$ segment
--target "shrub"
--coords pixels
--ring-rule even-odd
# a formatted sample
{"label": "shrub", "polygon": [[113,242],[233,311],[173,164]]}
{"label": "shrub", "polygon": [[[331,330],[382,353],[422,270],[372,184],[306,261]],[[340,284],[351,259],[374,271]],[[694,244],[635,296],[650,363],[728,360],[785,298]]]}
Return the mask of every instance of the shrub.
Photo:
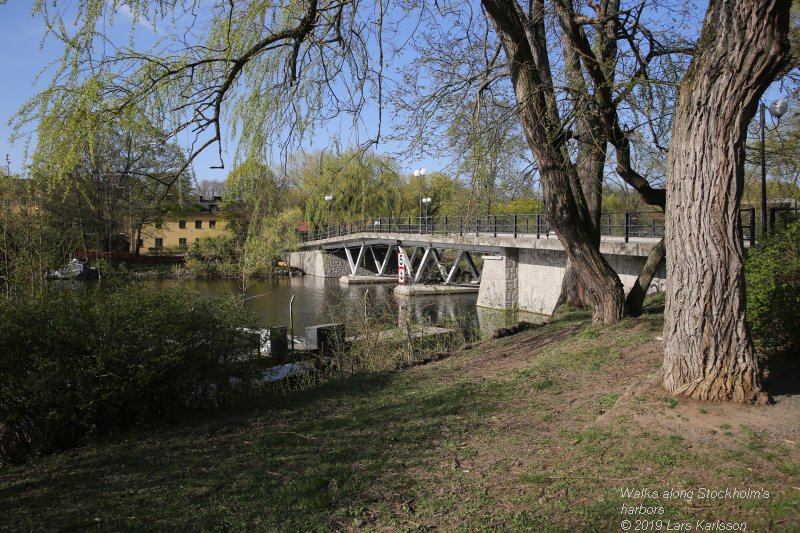
{"label": "shrub", "polygon": [[220,405],[245,392],[242,387],[233,388],[231,375],[249,372],[252,350],[247,337],[237,329],[238,306],[230,300],[204,298],[176,289],[149,291],[129,286],[106,290],[64,289],[52,290],[38,299],[26,302],[3,301],[0,305],[0,455],[6,461],[20,461],[31,453],[63,449],[79,442],[84,438],[135,424],[178,415],[194,408]]}
{"label": "shrub", "polygon": [[797,353],[800,348],[800,268],[800,223],[788,224],[785,230],[775,235],[759,246],[750,250],[746,265],[747,301],[747,315],[756,346],[762,359],[771,370],[787,371],[786,364],[797,369],[798,365]]}
{"label": "shrub", "polygon": [[232,236],[221,235],[217,236],[204,238],[190,246],[185,256],[185,265],[186,269],[196,275],[205,276],[235,276],[240,269],[236,259],[237,254],[235,241]]}

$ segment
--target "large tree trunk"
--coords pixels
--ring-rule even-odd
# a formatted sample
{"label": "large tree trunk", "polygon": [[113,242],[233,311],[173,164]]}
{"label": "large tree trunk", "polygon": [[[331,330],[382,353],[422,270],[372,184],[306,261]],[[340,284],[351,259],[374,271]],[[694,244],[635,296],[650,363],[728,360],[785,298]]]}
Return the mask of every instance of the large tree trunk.
{"label": "large tree trunk", "polygon": [[[576,162],[576,167],[579,183],[573,184],[573,191],[579,187],[584,196],[589,216],[591,241],[594,247],[599,250],[601,237],[600,230],[600,222],[602,202],[602,186],[604,167],[606,156],[606,142],[602,129],[592,118],[586,106],[578,106],[579,111],[583,116],[576,121],[576,135],[578,143],[578,154]],[[562,281],[561,292],[553,313],[562,305],[566,305],[575,307],[590,304],[586,289],[582,283],[577,271],[573,266],[572,261],[568,261]]]}
{"label": "large tree trunk", "polygon": [[[579,153],[576,166],[580,181],[580,186],[584,195],[589,215],[592,245],[599,250],[600,240],[600,220],[602,200],[602,189],[603,167],[605,160],[605,144],[601,147],[596,144],[589,146],[582,146],[583,142],[579,139]],[[554,315],[561,305],[576,307],[590,304],[586,289],[582,283],[577,271],[573,266],[573,262],[568,260],[562,282],[559,298],[553,311]],[[596,138],[604,138],[600,131],[595,131]]]}
{"label": "large tree trunk", "polygon": [[675,111],[668,163],[669,172],[666,209],[667,275],[668,281],[664,331],[664,387],[674,393],[700,399],[754,402],[762,398],[759,371],[745,316],[745,297],[742,236],[738,222],[743,180],[744,146],[747,125],[754,115],[759,99],[786,59],[790,1],[786,0],[711,0],[695,55],[682,85]]}
{"label": "large tree trunk", "polygon": [[586,297],[593,309],[593,320],[610,324],[619,321],[624,311],[624,294],[618,277],[599,252],[593,241],[593,229],[583,192],[572,185],[578,182],[575,166],[571,161],[566,146],[566,134],[559,118],[549,64],[544,18],[544,8],[542,0],[532,0],[529,15],[524,14],[515,0],[482,0],[487,12],[492,20],[509,61],[511,77],[518,105],[518,114],[529,145],[538,163],[548,221],[563,244],[567,256],[586,291]]}

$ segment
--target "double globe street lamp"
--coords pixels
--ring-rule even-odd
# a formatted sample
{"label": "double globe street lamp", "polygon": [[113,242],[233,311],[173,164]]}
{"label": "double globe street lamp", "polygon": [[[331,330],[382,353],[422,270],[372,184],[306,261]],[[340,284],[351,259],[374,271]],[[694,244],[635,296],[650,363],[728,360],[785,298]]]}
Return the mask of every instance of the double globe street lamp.
{"label": "double globe street lamp", "polygon": [[431,201],[432,203],[432,198],[428,197],[424,197],[421,201],[425,206],[425,231],[427,234],[429,223],[429,208]]}

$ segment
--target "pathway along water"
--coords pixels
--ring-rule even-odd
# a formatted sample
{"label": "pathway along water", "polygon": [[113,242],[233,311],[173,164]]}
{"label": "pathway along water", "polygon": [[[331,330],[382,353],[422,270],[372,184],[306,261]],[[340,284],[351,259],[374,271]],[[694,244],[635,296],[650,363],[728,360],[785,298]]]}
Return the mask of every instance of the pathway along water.
{"label": "pathway along water", "polygon": [[[379,319],[397,324],[399,320],[407,318],[413,321],[440,326],[452,326],[456,321],[467,327],[480,330],[483,335],[490,335],[496,328],[509,326],[520,320],[540,322],[546,317],[529,313],[501,311],[476,307],[477,294],[460,294],[406,297],[395,297],[392,292],[396,285],[390,284],[349,286],[341,285],[337,279],[325,279],[309,276],[290,278],[277,278],[257,281],[248,287],[245,307],[255,315],[258,327],[289,325],[289,301],[294,294],[294,322],[295,334],[303,335],[306,326],[335,322],[363,321],[366,312],[371,321]],[[233,280],[215,279],[197,279],[193,280],[145,280],[140,282],[150,287],[179,286],[205,294],[219,296],[236,294],[239,288]]]}

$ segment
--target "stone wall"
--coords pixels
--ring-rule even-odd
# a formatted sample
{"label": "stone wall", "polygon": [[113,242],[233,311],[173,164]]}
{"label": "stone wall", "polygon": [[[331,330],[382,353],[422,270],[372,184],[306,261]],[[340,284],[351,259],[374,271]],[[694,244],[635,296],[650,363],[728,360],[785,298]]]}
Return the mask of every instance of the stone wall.
{"label": "stone wall", "polygon": [[291,267],[298,268],[303,271],[306,275],[321,277],[326,277],[323,262],[323,252],[319,250],[309,250],[305,251],[289,252],[287,260]]}
{"label": "stone wall", "polygon": [[[348,261],[344,251],[328,252],[321,250],[311,250],[305,251],[289,252],[288,263],[293,267],[300,268],[306,275],[329,278],[338,278],[349,275],[351,273]],[[369,251],[366,249],[361,264],[357,270],[357,275],[375,275],[374,261]],[[358,249],[351,250],[354,262],[357,258]],[[373,268],[366,268],[362,265],[366,265]],[[394,271],[396,272],[396,265]]]}

